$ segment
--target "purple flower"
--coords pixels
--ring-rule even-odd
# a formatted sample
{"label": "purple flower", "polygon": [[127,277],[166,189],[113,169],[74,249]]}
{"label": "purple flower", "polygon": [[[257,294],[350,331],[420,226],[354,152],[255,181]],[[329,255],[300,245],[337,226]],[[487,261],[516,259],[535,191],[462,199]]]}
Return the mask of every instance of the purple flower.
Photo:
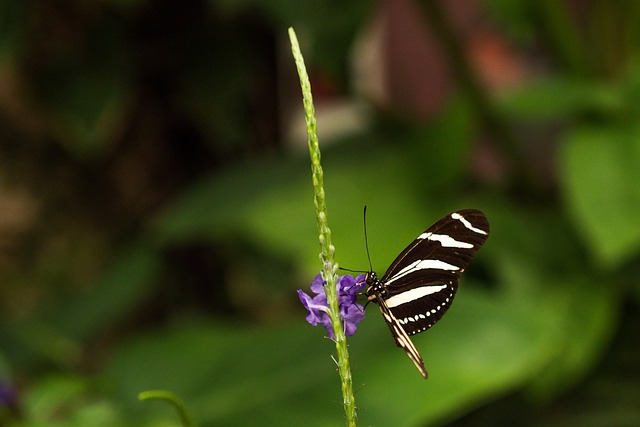
{"label": "purple flower", "polygon": [[[354,335],[357,328],[356,324],[364,318],[364,308],[356,302],[357,298],[357,292],[366,286],[363,274],[354,279],[351,275],[346,275],[338,278],[337,285],[337,291],[339,299],[339,311],[346,336]],[[334,336],[330,318],[328,314],[329,309],[325,289],[326,282],[323,281],[321,274],[318,274],[311,283],[311,291],[316,294],[312,297],[301,290],[298,290],[298,294],[301,301],[304,306],[309,312],[305,319],[312,325],[321,324],[327,331],[328,336],[333,340]]]}

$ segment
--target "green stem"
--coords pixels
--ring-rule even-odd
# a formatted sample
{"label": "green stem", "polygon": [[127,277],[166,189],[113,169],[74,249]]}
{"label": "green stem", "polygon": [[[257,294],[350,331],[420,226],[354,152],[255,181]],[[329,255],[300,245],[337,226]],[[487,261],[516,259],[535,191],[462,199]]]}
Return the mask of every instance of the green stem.
{"label": "green stem", "polygon": [[319,239],[321,250],[321,259],[323,264],[322,275],[326,282],[325,289],[329,306],[329,315],[331,319],[338,359],[337,363],[342,386],[343,404],[345,410],[347,426],[356,427],[356,414],[355,405],[347,344],[339,312],[339,303],[336,290],[337,276],[337,265],[334,260],[335,249],[331,243],[331,234],[327,220],[327,212],[323,182],[323,172],[320,161],[321,157],[319,148],[313,102],[310,84],[302,54],[293,28],[289,28],[289,35],[295,62],[301,85],[311,163],[315,206]]}
{"label": "green stem", "polygon": [[167,391],[157,390],[153,390],[151,391],[142,392],[137,396],[141,400],[149,400],[153,399],[166,401],[172,404],[175,408],[179,414],[183,425],[186,427],[196,427],[184,403],[178,396],[173,393]]}

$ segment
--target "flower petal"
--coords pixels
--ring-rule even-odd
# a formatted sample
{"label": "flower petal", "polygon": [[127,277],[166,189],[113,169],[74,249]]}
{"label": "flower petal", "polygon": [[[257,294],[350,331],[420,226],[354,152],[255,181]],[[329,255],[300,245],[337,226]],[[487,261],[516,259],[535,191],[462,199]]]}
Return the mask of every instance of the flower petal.
{"label": "flower petal", "polygon": [[343,321],[345,333],[348,337],[354,335],[357,329],[357,324],[364,318],[365,314],[364,309],[361,305],[357,303],[344,308],[341,312],[341,317]]}
{"label": "flower petal", "polygon": [[322,279],[322,274],[317,274],[319,275],[316,275],[312,282],[310,287],[312,291],[313,292],[317,294],[325,294],[324,284],[325,286],[326,282]]}

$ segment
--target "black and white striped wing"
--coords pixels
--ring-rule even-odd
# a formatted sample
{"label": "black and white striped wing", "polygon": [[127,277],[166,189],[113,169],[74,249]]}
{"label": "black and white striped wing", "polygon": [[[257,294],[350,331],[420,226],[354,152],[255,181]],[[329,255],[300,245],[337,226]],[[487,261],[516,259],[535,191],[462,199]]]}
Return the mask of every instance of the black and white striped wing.
{"label": "black and white striped wing", "polygon": [[441,219],[425,231],[401,253],[391,265],[381,280],[385,292],[384,297],[387,305],[408,334],[412,335],[426,330],[438,321],[450,306],[458,287],[458,279],[473,257],[489,236],[489,224],[483,213],[477,210],[468,209],[455,212]]}
{"label": "black and white striped wing", "polygon": [[424,331],[434,325],[449,308],[457,291],[459,277],[478,250],[489,236],[489,223],[482,212],[472,209],[456,211],[441,219],[431,226],[406,248],[394,261],[380,281],[372,272],[367,277],[367,294],[370,300],[378,304],[398,346],[404,348],[416,366],[426,378],[424,363],[407,336]]}
{"label": "black and white striped wing", "polygon": [[424,362],[420,354],[402,325],[388,308],[384,299],[380,298],[377,302],[385,320],[390,329],[394,339],[397,345],[405,350],[408,356],[423,376],[423,377],[427,378],[428,374],[425,367]]}

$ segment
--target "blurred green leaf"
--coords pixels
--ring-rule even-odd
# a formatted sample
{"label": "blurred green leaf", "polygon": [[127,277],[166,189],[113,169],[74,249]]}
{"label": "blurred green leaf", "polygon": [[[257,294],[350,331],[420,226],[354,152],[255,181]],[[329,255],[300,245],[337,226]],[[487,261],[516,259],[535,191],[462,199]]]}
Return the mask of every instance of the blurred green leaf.
{"label": "blurred green leaf", "polygon": [[[610,278],[603,278],[593,274],[589,276],[577,265],[577,248],[563,245],[562,241],[569,237],[567,233],[542,220],[537,223],[531,217],[511,222],[513,235],[501,241],[494,241],[498,259],[493,263],[499,270],[500,295],[510,300],[528,301],[533,311],[522,312],[522,316],[530,316],[546,337],[546,347],[542,352],[548,358],[545,366],[530,379],[528,387],[531,397],[540,400],[549,400],[578,383],[598,361],[610,341],[612,332],[618,325],[618,316],[620,305],[620,287]],[[518,238],[526,227],[534,237],[524,241]],[[541,256],[536,252],[546,249],[547,255]],[[549,247],[548,241],[557,242],[553,247]]]}
{"label": "blurred green leaf", "polygon": [[[352,342],[354,364],[362,370],[356,372],[361,376],[364,390],[358,394],[359,417],[367,424],[414,426],[428,424],[458,416],[471,409],[480,397],[499,396],[525,382],[546,363],[545,345],[546,339],[544,332],[535,323],[532,305],[525,300],[507,300],[468,288],[463,288],[445,319],[427,333],[411,338],[421,352],[430,375],[426,382],[420,377],[403,352],[395,346],[379,313],[368,313],[379,318],[369,320]],[[368,338],[365,346],[360,346],[357,341]]]}
{"label": "blurred green leaf", "polygon": [[436,118],[421,126],[407,133],[404,137],[406,141],[401,140],[396,143],[405,143],[405,148],[410,154],[406,156],[407,163],[402,174],[417,183],[413,188],[420,193],[427,190],[436,197],[442,197],[442,191],[466,173],[473,140],[475,121],[467,103],[462,99],[456,99]]}
{"label": "blurred green leaf", "polygon": [[65,375],[55,375],[43,379],[31,386],[24,400],[25,421],[14,427],[30,427],[45,426],[52,427],[92,427],[124,425],[124,421],[116,407],[111,403],[92,395],[88,380],[80,377]]}
{"label": "blurred green leaf", "polygon": [[563,171],[562,181],[569,210],[575,218],[575,227],[589,247],[596,261],[602,266],[615,267],[637,255],[640,248],[640,228],[636,219],[640,208],[640,137],[640,127],[635,125],[597,128],[592,126],[579,128],[569,134],[563,144],[563,149],[560,160],[560,170]]}
{"label": "blurred green leaf", "polygon": [[544,297],[548,302],[548,307],[542,306],[538,316],[550,319],[558,318],[554,326],[549,322],[549,335],[555,339],[549,351],[550,363],[531,382],[528,389],[537,400],[550,401],[560,393],[566,391],[583,379],[598,362],[613,338],[611,333],[618,327],[620,304],[619,291],[613,282],[584,277],[574,279],[573,283],[559,281],[555,283],[551,277],[547,282],[550,288],[546,288]]}
{"label": "blurred green leaf", "polygon": [[[266,161],[249,163],[225,173],[209,177],[180,198],[158,220],[156,224],[161,245],[184,241],[221,240],[239,235],[270,251],[293,260],[299,265],[306,266],[310,274],[318,269],[318,252],[312,204],[311,179],[306,157],[301,156],[283,161]],[[371,224],[371,235],[384,241],[385,235],[403,233],[408,241],[425,228],[425,219],[435,220],[441,211],[431,216],[424,211],[423,204],[414,194],[419,188],[404,171],[413,152],[400,145],[395,147],[357,143],[323,149],[323,161],[330,223],[339,253],[338,260],[345,265],[365,262],[362,228],[362,209],[364,205],[370,205]],[[396,249],[382,245],[374,249],[372,244],[372,255],[385,251],[382,261],[391,257]],[[404,218],[390,229],[380,222],[381,217],[388,221],[400,217]],[[383,172],[367,165],[381,165]]]}
{"label": "blurred green leaf", "polygon": [[175,330],[140,339],[121,349],[105,372],[105,379],[122,402],[128,402],[132,413],[145,418],[159,416],[152,411],[171,412],[171,408],[137,404],[132,407],[131,403],[141,389],[169,389],[183,398],[200,426],[250,425],[259,419],[262,425],[291,425],[303,420],[327,420],[327,424],[341,417],[340,408],[334,413],[334,402],[339,399],[338,379],[332,375],[335,371],[330,358],[331,344],[321,338],[321,331],[310,329],[301,316],[296,328],[258,328],[194,326]]}
{"label": "blurred green leaf", "polygon": [[123,249],[110,266],[82,291],[61,297],[47,312],[31,317],[16,320],[0,325],[0,338],[7,347],[12,360],[17,361],[24,366],[45,362],[67,367],[75,366],[82,356],[83,344],[132,311],[154,284],[153,280],[159,270],[160,261],[155,251],[143,245],[139,245],[127,249]]}
{"label": "blurred green leaf", "polygon": [[[549,359],[549,364],[531,379],[531,395],[538,399],[548,400],[578,383],[597,363],[610,342],[614,330],[618,327],[622,286],[610,275],[599,275],[589,269],[587,256],[576,241],[569,224],[558,217],[555,211],[524,210],[516,212],[508,206],[495,205],[486,210],[492,225],[492,236],[480,253],[477,261],[488,260],[494,270],[497,295],[504,299],[526,301],[538,307],[537,312],[522,312],[536,318],[539,326],[548,328],[546,334],[548,347],[545,351]],[[474,272],[474,263],[467,274]]]}
{"label": "blurred green leaf", "polygon": [[531,82],[516,90],[506,93],[500,100],[499,104],[507,116],[513,116],[529,121],[534,121],[539,124],[541,119],[560,120],[582,115],[601,117],[608,117],[615,116],[626,108],[624,87],[609,82],[605,83],[592,81],[583,82],[569,79],[554,78]]}
{"label": "blurred green leaf", "polygon": [[82,340],[86,339],[128,312],[133,309],[154,284],[153,280],[159,271],[160,262],[159,255],[152,249],[143,245],[124,249],[104,272],[95,279],[86,292],[80,292],[62,301],[60,306],[54,308],[48,318],[47,323],[58,328],[70,337]]}

